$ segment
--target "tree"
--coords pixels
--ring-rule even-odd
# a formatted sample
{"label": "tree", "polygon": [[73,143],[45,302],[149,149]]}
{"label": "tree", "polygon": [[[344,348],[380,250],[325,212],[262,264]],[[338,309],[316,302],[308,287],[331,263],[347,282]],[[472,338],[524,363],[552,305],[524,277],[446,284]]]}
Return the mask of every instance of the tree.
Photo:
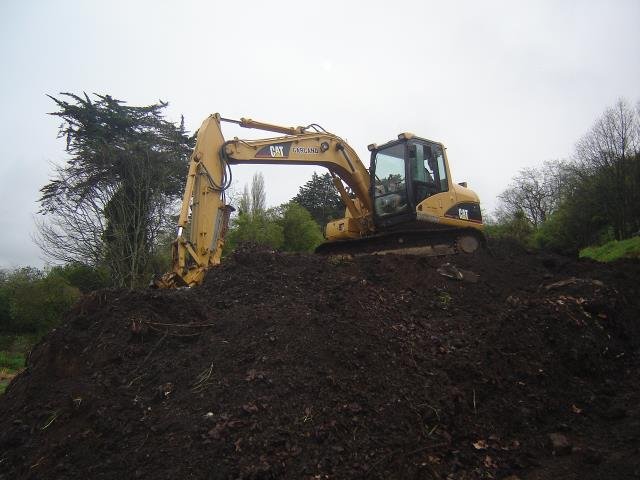
{"label": "tree", "polygon": [[253,175],[252,179],[251,192],[251,214],[258,214],[265,211],[266,207],[266,195],[264,183],[264,178],[262,174],[258,172]]}
{"label": "tree", "polygon": [[277,222],[271,212],[257,212],[254,214],[240,214],[235,221],[225,237],[225,252],[233,251],[240,243],[248,243],[266,246],[271,248],[278,249],[282,246],[284,239],[283,228]]}
{"label": "tree", "polygon": [[616,240],[625,239],[640,228],[640,213],[637,207],[640,203],[640,113],[637,108],[635,112],[626,100],[620,99],[615,106],[607,109],[602,116],[596,121],[591,129],[577,144],[574,158],[578,168],[576,173],[583,182],[590,182],[593,177],[598,177],[599,190],[589,192],[590,195],[597,195],[598,206],[610,220]]}
{"label": "tree", "polygon": [[640,203],[640,104],[634,111],[625,100],[621,100],[613,107],[608,108],[592,127],[577,143],[572,161],[545,163],[543,169],[527,169],[520,172],[506,191],[500,197],[501,203],[497,214],[502,223],[511,220],[515,212],[522,211],[535,227],[534,240],[540,246],[574,254],[581,248],[615,239],[624,239],[640,230],[640,212],[637,207]]}
{"label": "tree", "polygon": [[344,217],[344,213],[345,207],[335,186],[331,176],[328,172],[321,176],[314,172],[311,179],[304,186],[300,187],[298,194],[292,200],[305,208],[319,225],[323,226],[331,220]]}
{"label": "tree", "polygon": [[251,198],[249,192],[248,186],[245,184],[243,192],[239,199],[239,206],[238,210],[239,214],[251,214]]}
{"label": "tree", "polygon": [[186,135],[183,121],[178,126],[163,119],[164,102],[142,107],[126,106],[124,102],[107,95],[94,95],[94,99],[63,92],[61,100],[50,96],[59,109],[51,114],[62,119],[59,136],[65,138],[70,158],[65,165],[56,167],[51,181],[41,189],[40,201],[43,218],[39,225],[39,234],[36,240],[47,257],[55,261],[77,262],[94,266],[107,265],[115,285],[134,287],[142,282],[150,259],[154,253],[157,238],[167,227],[174,201],[181,196],[188,156],[193,146],[193,138]]}
{"label": "tree", "polygon": [[540,227],[557,207],[561,199],[566,167],[565,162],[557,161],[546,161],[541,168],[526,168],[519,171],[507,189],[498,196],[500,204],[496,213],[499,218],[509,219],[522,214],[530,221],[534,228]]}
{"label": "tree", "polygon": [[251,185],[244,184],[242,192],[232,186],[225,192],[226,200],[229,204],[234,205],[238,214],[250,214],[254,212],[264,212],[266,209],[266,191],[264,183],[264,178],[261,172],[257,172],[252,176]]}
{"label": "tree", "polygon": [[309,252],[314,250],[319,244],[323,242],[323,236],[320,227],[314,220],[311,215],[305,208],[294,202],[290,202],[281,207],[281,211],[280,218],[276,221],[283,228],[283,239],[282,250],[296,252]]}
{"label": "tree", "polygon": [[4,270],[0,270],[0,332],[5,331],[9,331],[12,322],[10,306],[10,299],[11,301],[10,292],[7,283],[9,276],[8,272]]}
{"label": "tree", "polygon": [[257,171],[252,177],[251,190],[246,184],[239,200],[238,216],[231,221],[230,228],[226,235],[224,249],[225,254],[231,251],[240,243],[250,243],[267,246],[273,248],[281,248],[284,238],[282,227],[275,221],[275,211],[266,211],[266,192],[263,175]]}

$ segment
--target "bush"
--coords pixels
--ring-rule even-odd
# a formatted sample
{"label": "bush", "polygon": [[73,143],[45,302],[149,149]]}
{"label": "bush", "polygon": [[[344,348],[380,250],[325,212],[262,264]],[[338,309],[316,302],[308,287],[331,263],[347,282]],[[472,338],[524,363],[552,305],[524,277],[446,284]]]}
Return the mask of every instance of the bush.
{"label": "bush", "polygon": [[613,238],[611,226],[601,212],[592,213],[593,209],[587,207],[581,202],[575,199],[566,199],[559,207],[536,232],[533,239],[534,246],[555,251],[560,253],[576,255],[580,249],[588,245],[603,243]]}
{"label": "bush", "polygon": [[5,332],[41,334],[59,324],[64,314],[81,294],[79,289],[71,284],[60,274],[58,269],[54,269],[47,273],[31,267],[27,267],[4,273],[0,285],[0,331]]}
{"label": "bush", "polygon": [[248,243],[266,246],[275,249],[294,252],[304,252],[311,251],[324,240],[319,226],[305,208],[293,202],[265,211],[246,213],[240,213],[234,221],[225,239],[224,252],[226,254],[233,250],[239,243]]}
{"label": "bush", "polygon": [[66,265],[55,267],[51,270],[50,275],[56,275],[66,280],[70,285],[79,289],[82,293],[86,293],[103,288],[109,287],[111,283],[108,269],[104,267],[93,267],[80,263],[71,263]]}
{"label": "bush", "polygon": [[278,222],[281,226],[283,230],[284,239],[282,249],[286,251],[299,252],[309,252],[314,250],[324,239],[320,227],[313,218],[307,209],[294,202],[290,202],[284,206],[284,211],[282,217]]}
{"label": "bush", "polygon": [[530,221],[526,216],[523,211],[519,211],[509,217],[503,218],[495,223],[489,223],[485,225],[485,233],[487,237],[494,238],[506,238],[515,240],[524,245],[529,245],[534,232],[534,228]]}
{"label": "bush", "polygon": [[266,246],[276,249],[281,247],[284,241],[284,235],[282,227],[276,223],[271,212],[265,212],[260,211],[252,213],[240,213],[233,223],[227,234],[225,239],[224,252],[227,253],[233,250],[238,244],[245,243],[249,243]]}

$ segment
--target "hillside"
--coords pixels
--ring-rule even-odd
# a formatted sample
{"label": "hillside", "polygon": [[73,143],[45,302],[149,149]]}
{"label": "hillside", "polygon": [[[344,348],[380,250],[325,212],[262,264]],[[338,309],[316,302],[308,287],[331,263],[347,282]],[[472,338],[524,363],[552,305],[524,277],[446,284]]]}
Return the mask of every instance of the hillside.
{"label": "hillside", "polygon": [[607,264],[526,252],[506,242],[473,256],[419,258],[393,255],[346,258],[283,254],[251,249],[238,252],[210,273],[202,287],[176,291],[100,291],[81,299],[62,326],[36,346],[27,360],[27,369],[10,384],[0,401],[0,479],[90,478],[95,479],[259,479],[430,478],[449,479],[636,478],[640,471],[640,323],[640,262],[626,261]]}

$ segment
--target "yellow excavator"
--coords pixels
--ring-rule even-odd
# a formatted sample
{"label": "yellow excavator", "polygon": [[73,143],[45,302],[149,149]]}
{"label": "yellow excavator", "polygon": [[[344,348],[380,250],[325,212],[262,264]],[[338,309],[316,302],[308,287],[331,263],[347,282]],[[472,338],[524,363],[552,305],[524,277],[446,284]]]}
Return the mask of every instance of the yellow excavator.
{"label": "yellow excavator", "polygon": [[[345,217],[328,223],[325,230],[326,242],[316,250],[320,253],[381,253],[394,252],[433,255],[474,252],[484,241],[479,197],[463,183],[457,185],[452,181],[445,148],[442,144],[406,133],[382,145],[368,145],[371,154],[370,169],[366,168],[354,150],[344,140],[315,124],[304,127],[286,127],[259,122],[249,119],[231,120],[214,113],[206,119],[198,131],[195,149],[192,154],[178,224],[178,235],[172,250],[172,270],[155,282],[159,288],[200,285],[209,267],[219,264],[226,231],[233,208],[226,203],[225,193],[231,182],[231,164],[286,164],[315,165],[327,168],[346,208]],[[244,127],[282,134],[277,137],[254,140],[224,139],[221,122],[230,122]]]}

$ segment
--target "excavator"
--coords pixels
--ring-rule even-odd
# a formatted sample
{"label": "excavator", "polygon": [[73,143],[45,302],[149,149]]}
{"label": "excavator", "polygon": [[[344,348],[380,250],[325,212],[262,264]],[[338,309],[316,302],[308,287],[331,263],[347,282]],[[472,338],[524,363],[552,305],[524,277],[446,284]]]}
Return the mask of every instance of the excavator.
{"label": "excavator", "polygon": [[[388,253],[392,252],[427,255],[470,254],[484,244],[483,227],[479,198],[465,183],[455,184],[452,180],[445,148],[443,144],[405,133],[382,145],[370,144],[367,149],[371,152],[370,169],[366,168],[352,147],[339,137],[314,124],[303,127],[285,127],[242,118],[238,120],[224,118],[219,114],[213,114],[204,120],[197,134],[196,145],[191,157],[178,224],[178,236],[172,247],[172,270],[154,282],[158,288],[170,288],[199,285],[210,268],[220,263],[223,244],[233,207],[227,203],[225,193],[231,183],[231,164],[281,164],[322,166],[329,171],[346,209],[344,218],[330,221],[325,228],[326,242],[318,247],[317,252],[328,254]],[[245,127],[280,134],[276,137],[253,140],[234,139],[225,141],[221,126],[224,121]]]}

